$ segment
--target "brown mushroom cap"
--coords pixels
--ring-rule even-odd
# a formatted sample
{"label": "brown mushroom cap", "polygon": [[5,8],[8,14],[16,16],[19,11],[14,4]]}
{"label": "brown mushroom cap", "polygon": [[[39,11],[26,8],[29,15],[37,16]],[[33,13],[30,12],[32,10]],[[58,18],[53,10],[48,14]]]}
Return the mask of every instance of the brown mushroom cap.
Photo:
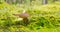
{"label": "brown mushroom cap", "polygon": [[27,13],[23,13],[19,14],[15,14],[13,15],[18,16],[22,18],[26,18],[30,15]]}

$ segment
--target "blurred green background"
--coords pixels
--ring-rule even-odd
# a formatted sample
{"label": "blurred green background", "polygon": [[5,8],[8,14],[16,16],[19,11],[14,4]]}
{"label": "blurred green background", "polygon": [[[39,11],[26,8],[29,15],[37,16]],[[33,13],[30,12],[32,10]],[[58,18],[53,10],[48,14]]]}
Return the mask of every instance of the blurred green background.
{"label": "blurred green background", "polygon": [[[0,32],[60,32],[60,0],[0,0]],[[22,13],[23,11],[24,9],[30,16],[29,15],[28,19],[30,23],[28,25],[24,25],[28,22],[24,23],[22,22],[24,22],[23,19],[22,19],[18,17],[13,15],[13,14]]]}

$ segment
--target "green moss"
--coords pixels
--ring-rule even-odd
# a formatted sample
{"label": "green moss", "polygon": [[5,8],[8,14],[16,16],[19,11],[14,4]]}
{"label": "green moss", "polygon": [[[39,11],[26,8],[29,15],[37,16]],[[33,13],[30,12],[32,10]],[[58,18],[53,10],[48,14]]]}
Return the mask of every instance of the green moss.
{"label": "green moss", "polygon": [[[24,31],[29,32],[54,32],[52,31],[56,32],[60,32],[60,28],[59,30],[60,24],[59,26],[60,22],[60,5],[54,4],[49,4],[40,6],[34,5],[36,6],[29,6],[29,8],[25,7],[13,6],[6,3],[2,3],[1,5],[0,3],[0,26],[1,30],[0,31],[3,32],[4,28],[5,29],[8,31],[14,32],[15,31],[22,31],[26,32]],[[28,12],[30,15],[28,18],[30,22],[31,23],[26,26],[21,24],[24,24],[22,20],[19,20],[19,17],[12,15],[18,13],[22,13],[22,10],[25,9],[27,13]],[[7,30],[6,28],[7,26]],[[19,24],[19,22],[20,22],[20,23]],[[56,30],[55,31],[55,29],[56,29]]]}

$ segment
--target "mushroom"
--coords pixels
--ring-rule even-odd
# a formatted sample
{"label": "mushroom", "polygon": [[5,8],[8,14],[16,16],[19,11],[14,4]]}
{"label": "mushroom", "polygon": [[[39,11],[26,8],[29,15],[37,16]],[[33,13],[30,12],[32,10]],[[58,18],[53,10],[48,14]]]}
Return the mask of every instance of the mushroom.
{"label": "mushroom", "polygon": [[12,15],[19,16],[21,18],[23,18],[24,25],[25,23],[26,25],[29,24],[28,18],[29,16],[29,14],[25,12],[24,13],[18,14],[14,14]]}

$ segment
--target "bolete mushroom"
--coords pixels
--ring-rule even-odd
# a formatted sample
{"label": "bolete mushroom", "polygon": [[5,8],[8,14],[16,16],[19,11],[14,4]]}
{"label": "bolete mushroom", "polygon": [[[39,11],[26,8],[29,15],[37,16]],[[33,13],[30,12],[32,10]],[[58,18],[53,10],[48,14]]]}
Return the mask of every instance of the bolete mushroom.
{"label": "bolete mushroom", "polygon": [[28,18],[29,16],[29,14],[25,12],[25,13],[18,14],[14,14],[12,15],[19,16],[21,18],[23,18],[23,21],[26,25],[29,24]]}

